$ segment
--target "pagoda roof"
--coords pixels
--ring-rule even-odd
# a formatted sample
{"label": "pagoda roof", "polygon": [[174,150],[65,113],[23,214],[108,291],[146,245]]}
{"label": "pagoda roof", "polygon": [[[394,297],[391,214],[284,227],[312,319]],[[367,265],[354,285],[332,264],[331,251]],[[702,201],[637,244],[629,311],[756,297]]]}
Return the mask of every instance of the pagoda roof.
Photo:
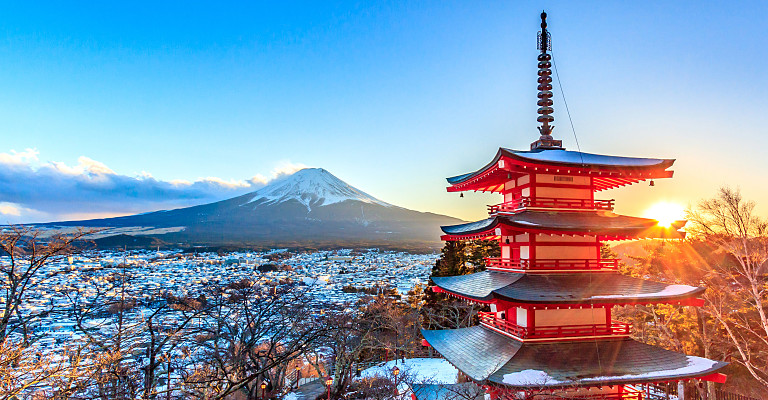
{"label": "pagoda roof", "polygon": [[475,381],[495,384],[518,389],[566,388],[577,386],[601,386],[675,380],[706,376],[727,365],[726,363],[683,354],[640,343],[630,339],[606,339],[594,341],[580,341],[537,343],[520,342],[480,326],[448,330],[422,330],[423,336],[432,347],[466,375]]}
{"label": "pagoda roof", "polygon": [[618,273],[540,274],[525,274],[509,272],[483,271],[477,273],[447,277],[432,277],[433,282],[442,290],[475,301],[487,302],[495,299],[517,303],[536,304],[621,304],[681,302],[695,297],[705,292],[704,288],[685,285],[666,284],[622,275]]}
{"label": "pagoda roof", "polygon": [[500,148],[490,163],[476,171],[448,178],[449,191],[473,190],[492,191],[500,191],[509,173],[516,174],[538,172],[594,176],[595,189],[602,190],[633,183],[648,179],[672,177],[672,171],[665,171],[674,164],[675,159],[641,158],[604,155],[557,149],[540,149],[524,151]]}
{"label": "pagoda roof", "polygon": [[498,215],[484,220],[463,224],[444,226],[440,227],[447,235],[442,238],[446,240],[461,240],[506,235],[524,232],[566,234],[596,235],[603,239],[654,238],[682,238],[685,234],[676,230],[681,226],[667,228],[658,226],[658,220],[620,215],[607,211],[543,211],[525,210],[518,213],[512,214]]}

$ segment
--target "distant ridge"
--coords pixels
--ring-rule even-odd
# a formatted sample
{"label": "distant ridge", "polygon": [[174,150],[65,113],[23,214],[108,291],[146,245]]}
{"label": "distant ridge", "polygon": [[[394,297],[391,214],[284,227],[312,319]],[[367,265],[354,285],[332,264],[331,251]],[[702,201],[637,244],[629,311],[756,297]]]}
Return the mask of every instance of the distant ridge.
{"label": "distant ridge", "polygon": [[[333,247],[374,247],[408,249],[435,249],[441,247],[439,226],[460,223],[459,219],[437,214],[414,211],[384,202],[348,184],[322,168],[307,168],[275,180],[259,190],[226,200],[190,207],[113,218],[49,223],[37,226],[54,230],[76,227],[93,227],[106,228],[99,235],[99,242],[118,246],[124,241],[127,246],[139,243],[168,243],[185,246],[310,247],[316,248]],[[150,237],[156,241],[132,240],[135,236]],[[105,236],[117,239],[116,234],[126,240],[103,240]]]}

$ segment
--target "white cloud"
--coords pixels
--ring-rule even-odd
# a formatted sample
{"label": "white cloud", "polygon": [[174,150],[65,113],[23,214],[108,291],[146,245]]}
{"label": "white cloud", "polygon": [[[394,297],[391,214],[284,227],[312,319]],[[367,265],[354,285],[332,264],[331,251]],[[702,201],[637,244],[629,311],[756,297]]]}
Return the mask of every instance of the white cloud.
{"label": "white cloud", "polygon": [[279,177],[283,175],[289,175],[294,173],[302,169],[307,168],[307,166],[301,163],[292,163],[286,160],[287,161],[282,161],[278,163],[278,164],[271,172],[272,177],[275,178]]}
{"label": "white cloud", "polygon": [[246,181],[226,180],[215,177],[207,177],[199,180],[198,182],[203,182],[216,184],[232,189],[245,188],[249,188],[253,186]]}
{"label": "white cloud", "polygon": [[13,165],[26,165],[33,161],[38,161],[39,150],[33,148],[29,148],[25,150],[20,152],[13,150],[8,153],[0,153],[0,164]]}
{"label": "white cloud", "polygon": [[100,162],[84,156],[78,157],[78,164],[71,167],[62,162],[51,162],[43,166],[43,168],[51,168],[61,173],[74,176],[87,174],[91,176],[111,175],[115,175],[115,172],[109,168],[104,164]]}
{"label": "white cloud", "polygon": [[[38,222],[71,219],[71,215],[122,215],[208,203],[244,194],[258,189],[277,177],[292,173],[304,167],[304,165],[283,161],[272,170],[269,177],[258,174],[247,180],[225,179],[217,177],[202,177],[193,181],[178,179],[161,181],[145,171],[133,176],[119,174],[103,163],[84,156],[79,157],[77,165],[72,166],[57,161],[38,163],[38,150],[28,149],[21,152],[0,153],[0,216],[18,222]],[[7,222],[0,220],[0,224]]]}
{"label": "white cloud", "polygon": [[115,172],[102,163],[89,158],[84,156],[78,157],[78,168],[82,168],[82,170],[92,174],[105,174],[114,175]]}
{"label": "white cloud", "polygon": [[12,203],[4,202],[0,202],[0,214],[4,215],[17,216],[21,216],[22,207],[16,204]]}

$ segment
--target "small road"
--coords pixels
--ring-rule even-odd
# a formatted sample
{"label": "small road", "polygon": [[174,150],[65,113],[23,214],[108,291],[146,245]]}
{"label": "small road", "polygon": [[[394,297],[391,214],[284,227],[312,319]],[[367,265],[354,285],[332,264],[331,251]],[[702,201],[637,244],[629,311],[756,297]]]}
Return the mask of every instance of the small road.
{"label": "small road", "polygon": [[299,389],[294,392],[298,400],[314,400],[318,397],[326,393],[326,388],[322,383],[322,379],[317,379],[313,381],[299,387]]}

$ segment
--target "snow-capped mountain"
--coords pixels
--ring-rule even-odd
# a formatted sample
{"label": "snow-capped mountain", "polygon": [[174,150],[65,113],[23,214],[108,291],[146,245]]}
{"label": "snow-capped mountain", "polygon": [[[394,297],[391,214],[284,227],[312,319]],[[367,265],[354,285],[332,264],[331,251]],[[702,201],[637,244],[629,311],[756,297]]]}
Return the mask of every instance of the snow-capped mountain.
{"label": "snow-capped mountain", "polygon": [[400,248],[437,248],[440,244],[440,226],[460,223],[458,219],[436,214],[413,211],[384,202],[348,184],[322,168],[308,168],[275,180],[259,190],[227,200],[180,209],[160,211],[114,218],[44,224],[48,227],[102,227],[107,229],[102,235],[129,235],[155,238],[163,242],[196,245],[237,245],[283,247],[361,246]]}
{"label": "snow-capped mountain", "polygon": [[275,180],[265,187],[255,192],[248,203],[256,203],[260,205],[278,204],[294,200],[306,206],[309,212],[313,206],[324,206],[350,200],[390,207],[391,205],[375,198],[360,190],[349,185],[326,170],[321,168],[306,168]]}

